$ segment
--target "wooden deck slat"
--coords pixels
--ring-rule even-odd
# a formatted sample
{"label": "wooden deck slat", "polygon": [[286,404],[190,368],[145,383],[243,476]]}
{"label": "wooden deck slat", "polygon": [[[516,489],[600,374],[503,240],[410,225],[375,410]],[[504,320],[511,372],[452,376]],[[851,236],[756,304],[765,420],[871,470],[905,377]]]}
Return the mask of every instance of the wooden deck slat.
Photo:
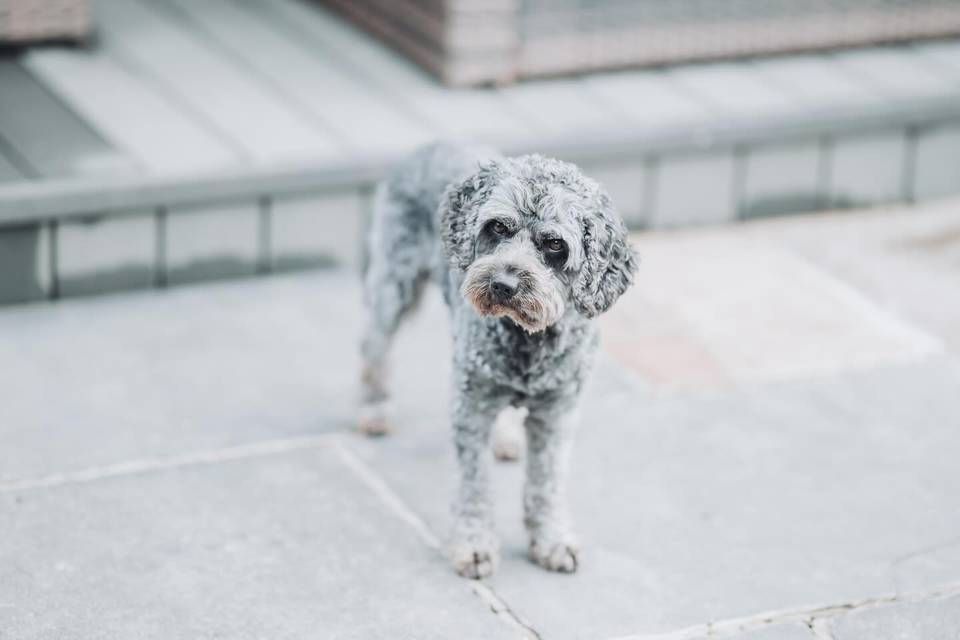
{"label": "wooden deck slat", "polygon": [[554,134],[560,134],[573,130],[591,130],[628,124],[627,116],[614,106],[603,101],[599,95],[592,95],[581,81],[569,79],[559,79],[527,82],[505,88],[499,92],[538,131]]}
{"label": "wooden deck slat", "polygon": [[837,66],[836,62],[825,56],[819,55],[803,55],[758,61],[751,64],[762,77],[791,96],[791,98],[807,105],[842,106],[860,106],[881,101],[884,97],[877,89],[853,78]]}
{"label": "wooden deck slat", "polygon": [[152,89],[143,79],[123,68],[102,51],[56,50],[40,49],[27,56],[24,64],[118,146],[126,150],[152,173],[174,173],[218,168],[236,163],[240,158],[228,145]]}
{"label": "wooden deck slat", "polygon": [[315,47],[341,62],[360,76],[383,86],[415,92],[437,85],[429,75],[411,62],[317,3],[294,0],[235,0],[249,7],[269,7],[270,15],[264,18],[271,18],[286,26],[293,37],[301,38],[309,45]]}
{"label": "wooden deck slat", "polygon": [[[764,61],[691,65],[672,70],[627,71],[526,84],[509,89],[449,90],[374,39],[308,0],[98,0],[99,47],[88,53],[41,50],[27,57],[41,90],[96,139],[102,135],[152,170],[145,175],[103,175],[80,179],[7,182],[0,186],[0,227],[54,217],[66,220],[100,212],[109,215],[145,210],[243,205],[265,196],[309,198],[326,189],[366,189],[389,168],[406,143],[396,140],[448,136],[488,141],[511,153],[540,151],[583,163],[615,181],[631,212],[661,224],[677,210],[678,220],[730,218],[734,196],[783,190],[774,167],[766,190],[758,163],[772,163],[793,174],[803,167],[802,187],[809,192],[809,168],[815,164],[821,178],[836,164],[835,182],[843,183],[844,167],[857,167],[868,157],[883,155],[883,162],[906,164],[913,153],[931,165],[948,162],[960,111],[953,56],[960,42],[878,49],[924,58],[915,65],[939,76],[949,92],[894,93],[826,55],[787,56]],[[235,151],[220,170],[177,173],[158,167],[198,161],[190,147],[204,135]],[[713,172],[729,180],[713,214],[687,207],[685,189]],[[163,130],[162,116],[144,117],[145,130],[137,131],[139,113],[157,109],[154,98],[185,124],[178,137]],[[36,177],[23,150],[0,137],[0,150],[24,176]],[[65,140],[36,125],[28,142]],[[302,133],[323,137],[325,156]],[[69,145],[53,150],[60,162],[72,157]],[[122,74],[141,89],[112,85]],[[58,85],[46,74],[48,65],[57,66]],[[11,100],[3,86],[0,101]],[[901,182],[890,170],[887,180]],[[0,135],[6,116],[0,111]]]}
{"label": "wooden deck slat", "polygon": [[927,64],[908,47],[893,47],[841,52],[830,57],[844,70],[889,96],[908,96],[914,99],[955,95],[960,87],[943,73]]}
{"label": "wooden deck slat", "polygon": [[129,172],[134,169],[127,159],[98,135],[15,61],[3,60],[0,66],[0,134],[39,176],[54,177],[98,173]]}
{"label": "wooden deck slat", "polygon": [[671,125],[702,122],[711,118],[713,114],[709,108],[678,89],[661,71],[633,71],[628,72],[608,73],[587,76],[581,80],[588,92],[598,95],[604,101],[614,104],[637,124],[655,126]]}
{"label": "wooden deck slat", "polygon": [[941,42],[917,44],[913,46],[913,50],[920,55],[924,57],[954,70],[960,74],[960,41],[950,41],[946,42]]}
{"label": "wooden deck slat", "polygon": [[285,104],[282,98],[235,63],[211,49],[200,34],[190,32],[186,26],[162,10],[162,5],[147,5],[135,0],[102,0],[96,4],[99,26],[104,44],[121,58],[138,67],[164,90],[173,94],[205,120],[207,126],[228,136],[255,162],[284,161],[339,155],[341,149],[338,144],[311,122]]}
{"label": "wooden deck slat", "polygon": [[433,135],[426,126],[396,108],[382,93],[357,81],[345,68],[335,65],[328,57],[299,41],[287,37],[282,28],[251,7],[224,0],[197,2],[186,0],[168,0],[179,10],[185,14],[222,46],[270,83],[293,103],[301,106],[354,149],[409,149],[430,139]]}
{"label": "wooden deck slat", "polygon": [[442,135],[447,136],[475,138],[492,142],[499,142],[515,136],[529,136],[531,130],[530,123],[525,121],[497,95],[494,90],[458,90],[446,94],[439,92],[426,92],[422,94],[410,96],[410,100],[418,111],[426,118],[433,121]]}
{"label": "wooden deck slat", "polygon": [[3,155],[2,151],[0,151],[0,183],[20,181],[24,179],[19,170]]}
{"label": "wooden deck slat", "polygon": [[354,70],[362,77],[387,90],[395,100],[417,115],[420,120],[431,125],[443,136],[466,137],[495,142],[529,134],[531,125],[494,89],[449,89],[440,85],[424,72],[374,40],[315,4],[306,5],[296,0],[243,0],[248,3],[269,2],[272,13],[315,47]]}
{"label": "wooden deck slat", "polygon": [[787,111],[795,108],[795,104],[782,89],[765,81],[756,70],[746,65],[735,63],[718,63],[709,65],[682,67],[668,72],[666,77],[675,82],[678,88],[729,114],[751,114],[768,113],[774,111]]}

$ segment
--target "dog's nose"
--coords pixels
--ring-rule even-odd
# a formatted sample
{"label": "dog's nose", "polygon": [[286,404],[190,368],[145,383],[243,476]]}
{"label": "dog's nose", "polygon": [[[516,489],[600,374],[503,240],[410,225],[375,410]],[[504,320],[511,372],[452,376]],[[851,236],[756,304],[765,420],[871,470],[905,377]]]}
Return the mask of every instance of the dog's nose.
{"label": "dog's nose", "polygon": [[490,289],[493,296],[498,302],[504,302],[510,299],[516,294],[519,284],[519,280],[516,276],[506,273],[502,273],[493,277],[490,284]]}

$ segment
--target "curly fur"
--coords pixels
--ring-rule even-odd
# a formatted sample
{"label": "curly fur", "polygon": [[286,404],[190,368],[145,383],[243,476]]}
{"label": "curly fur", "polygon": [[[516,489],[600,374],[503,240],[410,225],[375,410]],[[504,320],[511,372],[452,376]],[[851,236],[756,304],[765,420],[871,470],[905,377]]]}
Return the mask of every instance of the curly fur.
{"label": "curly fur", "polygon": [[[491,574],[499,560],[488,486],[489,437],[497,416],[510,407],[526,407],[523,425],[526,436],[525,524],[530,536],[530,558],[547,569],[570,572],[578,567],[577,548],[566,504],[565,481],[581,391],[590,370],[597,344],[596,325],[590,320],[608,309],[632,282],[637,263],[623,224],[605,191],[571,164],[537,155],[506,158],[489,149],[439,144],[418,151],[379,186],[369,240],[369,262],[364,285],[369,320],[364,334],[363,406],[359,428],[373,435],[388,430],[386,358],[391,339],[404,315],[416,304],[425,282],[431,279],[440,286],[451,312],[454,347],[452,422],[460,474],[449,555],[458,573],[475,579]],[[501,294],[507,281],[509,294]]]}

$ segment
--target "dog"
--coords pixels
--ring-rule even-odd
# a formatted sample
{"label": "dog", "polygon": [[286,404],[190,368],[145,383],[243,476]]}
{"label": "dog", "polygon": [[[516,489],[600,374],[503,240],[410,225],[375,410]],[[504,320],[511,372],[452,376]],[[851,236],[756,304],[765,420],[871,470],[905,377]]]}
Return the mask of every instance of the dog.
{"label": "dog", "polygon": [[[383,435],[389,431],[387,357],[391,340],[404,316],[415,307],[427,282],[439,284],[450,311],[453,339],[452,426],[460,477],[453,508],[454,523],[448,554],[455,570],[464,577],[478,579],[491,575],[499,563],[499,544],[494,531],[488,478],[490,434],[499,415],[521,416],[527,451],[524,515],[531,560],[550,571],[575,572],[578,566],[578,548],[566,500],[566,476],[581,394],[599,344],[594,318],[608,309],[633,282],[638,261],[623,223],[604,190],[572,164],[534,154],[509,158],[483,147],[440,143],[419,150],[378,186],[370,232],[364,289],[368,318],[362,341],[362,404],[358,429],[369,435]],[[507,437],[495,445],[500,457],[517,456],[517,447]]]}

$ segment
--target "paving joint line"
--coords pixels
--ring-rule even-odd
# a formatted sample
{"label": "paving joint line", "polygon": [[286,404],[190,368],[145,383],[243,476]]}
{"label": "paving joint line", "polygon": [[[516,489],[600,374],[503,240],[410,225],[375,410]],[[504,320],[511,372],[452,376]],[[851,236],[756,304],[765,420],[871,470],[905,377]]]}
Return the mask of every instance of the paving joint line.
{"label": "paving joint line", "polygon": [[756,614],[715,622],[704,623],[665,633],[620,635],[606,640],[699,640],[705,638],[719,638],[789,623],[803,623],[819,640],[831,640],[831,635],[824,623],[828,620],[855,611],[867,610],[904,602],[918,602],[960,595],[960,582],[917,591],[899,594],[893,593],[829,605],[817,605],[780,610]]}
{"label": "paving joint line", "polygon": [[[412,527],[427,546],[439,553],[443,553],[442,542],[419,516],[414,513],[380,476],[341,442],[343,434],[335,432],[320,435],[262,441],[248,444],[169,456],[143,458],[43,476],[0,481],[0,494],[82,484],[114,478],[131,476],[166,470],[263,457],[291,452],[330,447],[353,474],[385,504],[391,512]],[[470,591],[500,619],[528,640],[541,640],[540,634],[517,616],[490,586],[480,581],[469,581]]]}
{"label": "paving joint line", "polygon": [[215,464],[224,462],[262,457],[329,446],[340,434],[334,433],[319,435],[262,441],[217,449],[165,456],[143,458],[31,478],[0,480],[0,493],[8,493],[92,482],[105,479],[135,475],[184,467]]}
{"label": "paving joint line", "polygon": [[[419,538],[429,547],[441,555],[444,555],[442,542],[421,517],[414,512],[380,475],[361,459],[340,440],[335,440],[332,446],[343,462],[358,478],[369,489],[392,511],[394,515],[408,524],[415,530]],[[492,612],[506,624],[518,632],[527,640],[541,640],[541,635],[528,623],[521,619],[499,595],[487,584],[480,580],[472,580],[468,583],[473,594],[489,607]]]}

